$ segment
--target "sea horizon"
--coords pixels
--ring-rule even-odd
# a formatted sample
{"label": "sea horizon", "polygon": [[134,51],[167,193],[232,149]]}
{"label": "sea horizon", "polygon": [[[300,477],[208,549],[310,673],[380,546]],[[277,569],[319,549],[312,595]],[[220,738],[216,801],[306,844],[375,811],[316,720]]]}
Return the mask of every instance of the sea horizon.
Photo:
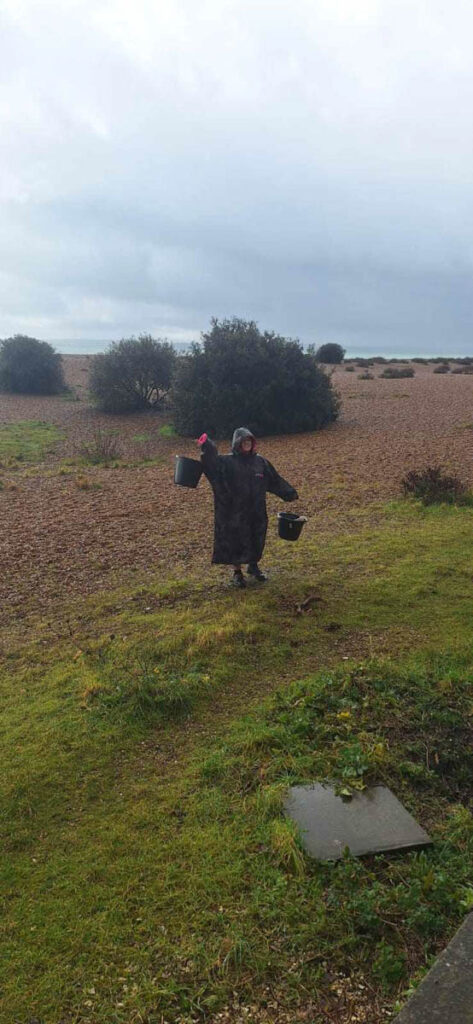
{"label": "sea horizon", "polygon": [[[452,359],[456,357],[462,358],[473,355],[473,341],[469,348],[466,343],[461,343],[449,352],[450,346],[431,345],[428,349],[421,345],[415,348],[410,345],[377,346],[372,344],[356,346],[345,345],[346,351],[345,359],[362,358],[371,358],[377,356],[382,356],[386,358],[436,358],[443,356]],[[112,339],[108,340],[98,339],[68,339],[56,340],[45,339],[62,355],[93,355],[105,352],[112,343]],[[171,342],[176,349],[182,352],[190,347],[190,342]],[[310,343],[303,343],[303,347],[307,349]]]}

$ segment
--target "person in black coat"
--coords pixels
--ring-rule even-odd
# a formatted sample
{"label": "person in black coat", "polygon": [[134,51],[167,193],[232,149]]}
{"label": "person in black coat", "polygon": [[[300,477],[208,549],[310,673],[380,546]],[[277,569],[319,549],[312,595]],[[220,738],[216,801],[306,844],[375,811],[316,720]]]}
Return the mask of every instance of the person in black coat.
{"label": "person in black coat", "polygon": [[271,463],[256,452],[256,439],[248,429],[242,427],[235,430],[232,442],[232,452],[228,455],[219,455],[215,444],[204,433],[199,439],[203,471],[213,488],[215,513],[213,563],[233,565],[234,571],[232,582],[236,587],[245,587],[246,583],[242,571],[242,564],[248,564],[248,574],[261,582],[267,579],[258,564],[264,549],[267,527],[266,495],[268,491],[289,502],[298,499],[297,491],[279,475]]}

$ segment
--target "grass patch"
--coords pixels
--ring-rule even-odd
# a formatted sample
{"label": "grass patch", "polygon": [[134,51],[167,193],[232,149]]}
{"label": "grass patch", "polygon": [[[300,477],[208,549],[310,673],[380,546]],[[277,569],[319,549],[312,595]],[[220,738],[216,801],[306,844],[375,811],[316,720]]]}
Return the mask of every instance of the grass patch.
{"label": "grass patch", "polygon": [[65,436],[55,425],[41,421],[19,421],[11,424],[0,424],[0,464],[11,466],[15,463],[34,463],[41,462],[46,455],[54,451],[58,443]]}
{"label": "grass patch", "polygon": [[99,490],[103,487],[102,483],[93,480],[89,477],[84,474],[78,474],[75,479],[75,484],[77,489],[85,491],[94,490]]}
{"label": "grass patch", "polygon": [[[5,989],[5,1010],[14,1018],[33,1012],[48,1020],[73,1019],[127,1022],[140,1012],[148,1020],[189,1021],[231,1003],[236,985],[242,1005],[264,1006],[268,984],[280,1008],[295,1013],[312,998],[314,1021],[339,1005],[332,978],[368,987],[371,1011],[389,998],[392,1004],[411,976],[444,944],[472,902],[473,820],[464,803],[471,798],[472,758],[471,748],[472,653],[417,658],[401,664],[390,661],[371,662],[313,676],[277,694],[263,709],[237,723],[223,743],[198,743],[172,774],[156,758],[156,746],[135,729],[126,739],[116,726],[80,713],[71,697],[71,677],[62,675],[60,691],[44,705],[30,687],[30,723],[42,725],[41,749],[20,733],[22,751],[13,755],[14,784],[4,792],[7,821],[3,874],[10,893],[2,923],[10,967]],[[304,856],[297,833],[281,814],[281,799],[288,784],[345,775],[350,765],[349,779],[385,781],[433,833],[434,847],[421,853],[344,860],[336,865],[319,865]]]}
{"label": "grass patch", "polygon": [[[236,593],[181,580],[96,596],[64,613],[57,627],[42,621],[32,646],[8,653],[0,674],[2,773],[2,967],[3,1011],[6,1020],[120,1024],[199,1020],[239,1000],[256,1022],[268,998],[296,1021],[303,1012],[320,1024],[351,994],[376,1019],[377,1007],[392,1005],[411,980],[446,941],[472,902],[472,768],[473,653],[471,645],[472,559],[469,546],[472,512],[467,508],[428,508],[402,501],[388,506],[380,525],[320,541],[308,529],[303,545],[270,544],[276,567],[271,585]],[[355,788],[376,781],[389,785],[434,836],[434,847],[428,851],[319,865],[306,858],[297,835],[280,811],[288,784],[329,777]],[[370,648],[406,649],[416,643],[418,656],[366,659]],[[286,680],[274,696],[241,719],[243,709]]]}
{"label": "grass patch", "polygon": [[162,438],[174,438],[179,437],[173,425],[171,424],[163,424],[158,430],[158,435]]}

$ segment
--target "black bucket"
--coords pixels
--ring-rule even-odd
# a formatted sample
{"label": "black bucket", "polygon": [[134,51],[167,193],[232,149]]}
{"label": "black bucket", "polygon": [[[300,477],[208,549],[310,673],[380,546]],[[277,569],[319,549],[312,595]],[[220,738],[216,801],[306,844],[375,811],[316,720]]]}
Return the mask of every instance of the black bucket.
{"label": "black bucket", "polygon": [[307,520],[306,516],[298,516],[294,514],[285,512],[278,512],[278,534],[281,539],[291,541],[296,541],[299,537],[303,527]]}
{"label": "black bucket", "polygon": [[202,464],[198,461],[187,457],[177,456],[175,458],[174,482],[179,485],[192,488],[196,488],[202,474]]}

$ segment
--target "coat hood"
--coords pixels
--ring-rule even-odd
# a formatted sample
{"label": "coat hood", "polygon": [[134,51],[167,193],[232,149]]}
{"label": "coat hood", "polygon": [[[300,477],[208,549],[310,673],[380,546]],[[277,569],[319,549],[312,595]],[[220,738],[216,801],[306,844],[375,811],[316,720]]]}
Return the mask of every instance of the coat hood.
{"label": "coat hood", "polygon": [[232,442],[232,450],[234,454],[238,454],[240,450],[240,446],[242,441],[246,438],[250,438],[253,444],[252,451],[254,451],[256,444],[256,440],[253,434],[248,429],[244,427],[240,427],[235,430],[233,435]]}

